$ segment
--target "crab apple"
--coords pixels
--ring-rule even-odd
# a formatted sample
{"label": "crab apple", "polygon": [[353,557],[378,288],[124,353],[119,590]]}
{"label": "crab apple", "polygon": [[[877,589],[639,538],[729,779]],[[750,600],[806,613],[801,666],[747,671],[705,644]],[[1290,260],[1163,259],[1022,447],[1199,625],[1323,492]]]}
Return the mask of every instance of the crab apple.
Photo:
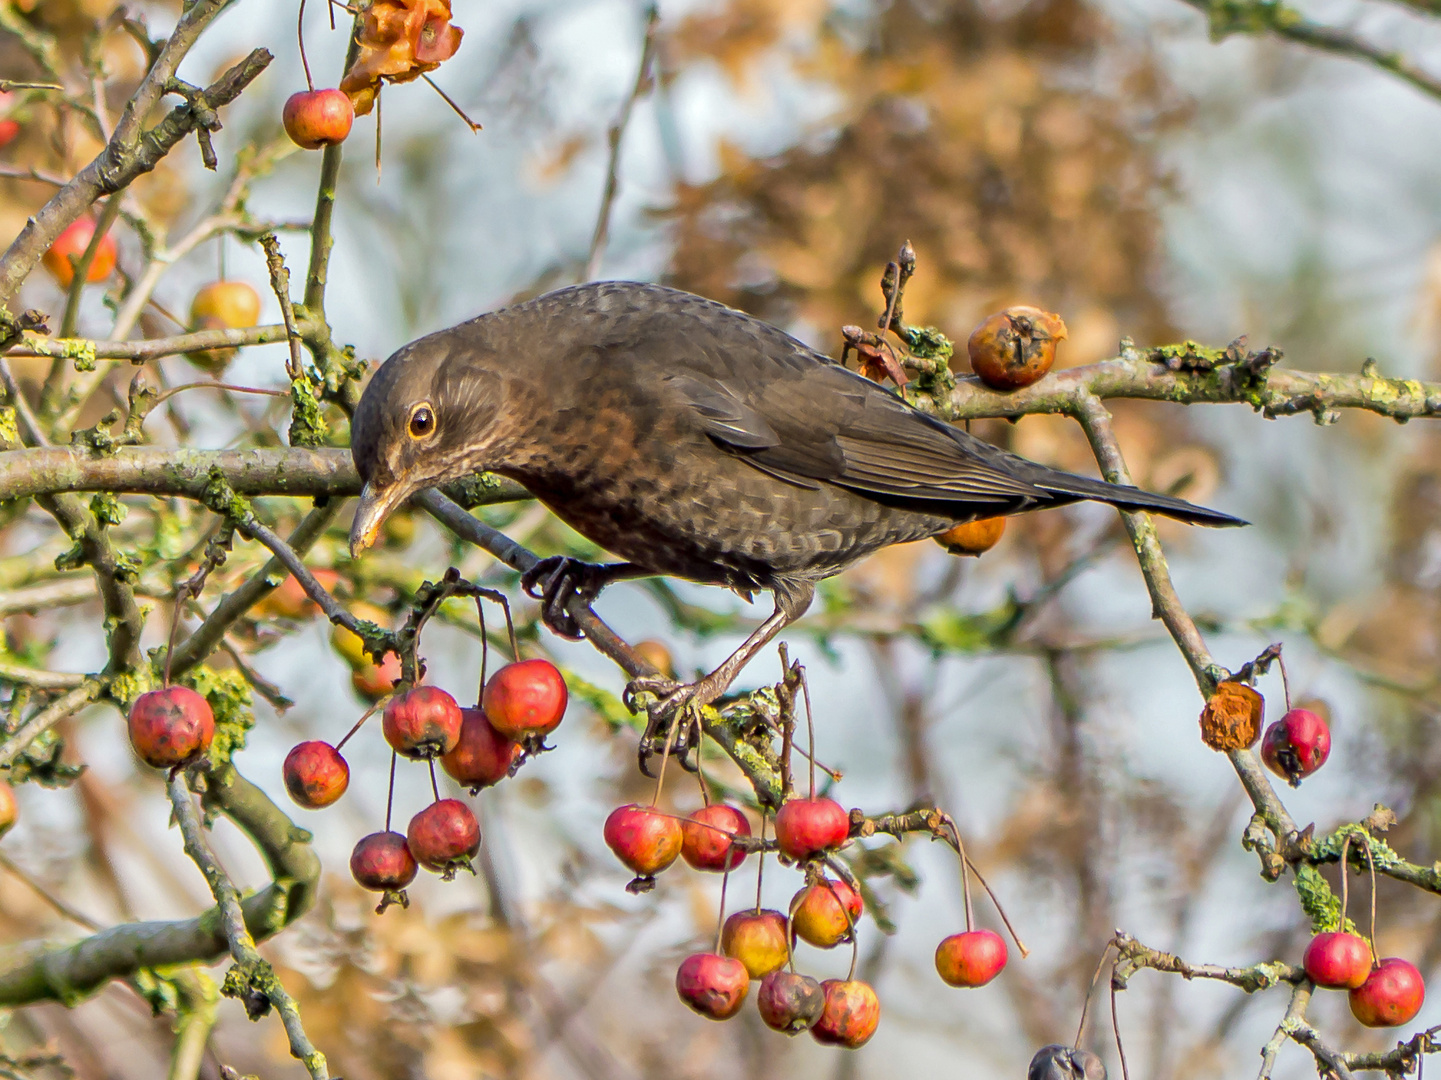
{"label": "crab apple", "polygon": [[609,815],[604,827],[604,840],[620,861],[637,874],[648,877],[669,867],[679,855],[683,844],[683,831],[679,821],[654,807],[630,804],[618,808]]}
{"label": "crab apple", "polygon": [[369,834],[357,843],[350,857],[350,869],[354,880],[365,889],[378,892],[399,891],[411,883],[417,875],[418,865],[403,834],[392,831]]}
{"label": "crab apple", "polygon": [[1008,955],[1006,943],[999,935],[989,930],[982,929],[963,932],[949,936],[938,945],[935,956],[935,964],[940,977],[951,986],[973,988],[987,984],[1005,967]]}
{"label": "crab apple", "polygon": [[[311,617],[320,610],[298,581],[293,575],[289,575],[254,607],[257,616],[282,618],[297,620]],[[323,568],[312,568],[310,572],[317,582],[328,591],[333,593],[340,580],[340,575],[334,570]],[[350,631],[345,631],[355,642],[360,642]]]}
{"label": "crab apple", "polygon": [[6,781],[0,780],[0,836],[4,835],[14,824],[18,816],[18,804],[13,787]]}
{"label": "crab apple", "polygon": [[1407,1023],[1416,1016],[1424,1003],[1425,989],[1422,977],[1417,968],[1404,959],[1393,957],[1382,959],[1378,966],[1371,970],[1363,984],[1349,992],[1350,1009],[1357,1020],[1369,1027],[1393,1027]]}
{"label": "crab apple", "polygon": [[481,839],[480,826],[474,814],[466,804],[456,799],[443,799],[431,804],[412,818],[407,829],[407,845],[418,863],[428,869],[442,873],[446,881],[450,880],[457,869],[470,869],[470,861],[479,851]]}
{"label": "crab apple", "polygon": [[808,885],[798,892],[791,901],[791,922],[794,933],[807,942],[821,948],[831,948],[848,939],[852,928],[863,912],[863,903],[860,894],[843,880],[822,879],[819,883]]}
{"label": "crab apple", "polygon": [[815,978],[780,970],[766,974],[761,981],[757,997],[757,1007],[763,1021],[772,1029],[793,1036],[811,1027],[821,1016],[825,1006],[825,992]]}
{"label": "crab apple", "polygon": [[14,105],[14,95],[9,92],[0,92],[0,114],[4,114],[4,118],[0,120],[0,147],[7,145],[19,135],[21,128],[20,123],[9,115]]}
{"label": "crab apple", "polygon": [[564,715],[568,699],[566,684],[558,669],[547,660],[537,658],[509,664],[497,671],[486,683],[482,697],[482,707],[496,730],[517,741],[530,736],[546,736],[559,725]]}
{"label": "crab apple", "polygon": [[711,953],[698,953],[688,957],[681,963],[676,976],[676,988],[681,1000],[697,1013],[713,1020],[726,1020],[735,1015],[742,1006],[748,990],[750,978],[744,965],[738,960]]}
{"label": "crab apple", "polygon": [[344,793],[349,783],[349,766],[334,746],[318,739],[298,743],[288,754],[283,765],[283,777],[289,795],[298,805],[310,809],[322,808],[334,804]]}
{"label": "crab apple", "polygon": [[951,554],[961,556],[979,556],[993,547],[998,543],[1006,528],[1006,519],[1000,516],[979,519],[959,524],[933,538]]}
{"label": "crab apple", "polygon": [[507,777],[513,763],[523,750],[520,744],[496,731],[480,708],[466,708],[461,710],[462,721],[459,739],[454,748],[441,757],[441,764],[446,773],[461,784],[476,788],[490,786]]}
{"label": "crab apple", "polygon": [[664,642],[654,639],[647,639],[636,643],[632,648],[635,655],[648,663],[661,674],[668,677],[674,677],[674,663],[672,654],[668,646]]}
{"label": "crab apple", "polygon": [[[220,280],[204,286],[193,297],[190,312],[190,326],[195,330],[233,329],[248,328],[257,325],[261,311],[261,300],[256,290],[246,282],[235,280]],[[226,367],[238,351],[236,347],[227,346],[185,354],[188,360],[205,371],[217,373]]]}
{"label": "crab apple", "polygon": [[354,108],[349,96],[334,87],[320,90],[308,90],[291,95],[283,107],[282,120],[287,135],[301,148],[311,150],[342,143],[350,132],[354,119]]}
{"label": "crab apple", "polygon": [[722,928],[721,941],[723,953],[740,961],[746,968],[752,978],[760,978],[783,967],[789,958],[786,936],[786,918],[781,912],[769,909],[737,911],[728,917]]}
{"label": "crab apple", "polygon": [[850,824],[848,813],[835,801],[825,797],[793,798],[784,803],[775,818],[776,839],[782,853],[795,860],[804,859],[815,853],[837,847],[849,836]]}
{"label": "crab apple", "polygon": [[1328,759],[1331,743],[1331,737],[1328,724],[1319,714],[1306,709],[1294,708],[1267,728],[1262,742],[1261,755],[1267,766],[1293,786],[1298,786],[1301,779],[1317,771]]}
{"label": "crab apple", "polygon": [[1053,366],[1057,343],[1067,337],[1067,329],[1059,316],[1033,307],[1016,306],[988,317],[972,333],[967,344],[972,370],[987,385],[995,389],[1012,390],[1031,385],[1043,377]]}
{"label": "crab apple", "polygon": [[739,810],[726,804],[716,803],[694,811],[682,825],[683,837],[682,854],[686,862],[696,870],[721,872],[734,869],[746,859],[747,851],[733,844],[732,836],[750,837],[751,833],[749,822]]}
{"label": "crab apple", "polygon": [[391,692],[402,677],[402,665],[398,655],[394,651],[385,653],[380,664],[368,663],[351,671],[352,686],[360,696],[373,703],[377,702]]}
{"label": "crab apple", "polygon": [[140,758],[152,767],[167,768],[178,765],[207,750],[214,736],[215,724],[212,710],[205,697],[183,685],[143,693],[134,701],[128,716],[128,729],[132,745]]}
{"label": "crab apple", "polygon": [[[95,220],[87,216],[79,218],[63,231],[43,256],[42,262],[63,288],[68,288],[73,281],[74,267],[70,257],[81,258],[91,242],[96,226]],[[100,241],[85,278],[90,283],[102,281],[112,273],[116,266],[117,248],[113,235],[107,232]]]}
{"label": "crab apple", "polygon": [[391,700],[383,711],[382,726],[385,739],[400,755],[415,759],[439,757],[451,751],[458,744],[462,720],[460,707],[449,693],[436,687],[416,686]]}
{"label": "crab apple", "polygon": [[874,1033],[879,1023],[880,1007],[878,997],[870,985],[860,980],[826,980],[820,984],[825,998],[821,1015],[809,1029],[816,1042],[855,1049],[865,1044]]}
{"label": "crab apple", "polygon": [[1307,946],[1303,959],[1303,965],[1307,974],[1317,986],[1329,989],[1357,989],[1364,983],[1371,971],[1373,957],[1369,944],[1358,935],[1343,931],[1318,933]]}

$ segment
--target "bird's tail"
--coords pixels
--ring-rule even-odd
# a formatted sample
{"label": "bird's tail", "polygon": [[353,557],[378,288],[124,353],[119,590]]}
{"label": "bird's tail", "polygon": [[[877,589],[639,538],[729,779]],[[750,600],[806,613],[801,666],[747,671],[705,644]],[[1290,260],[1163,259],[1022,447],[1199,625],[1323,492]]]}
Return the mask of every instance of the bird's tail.
{"label": "bird's tail", "polygon": [[1171,496],[1149,492],[1133,486],[1115,484],[1057,471],[1030,481],[1037,487],[1061,497],[1061,501],[1070,501],[1067,497],[1104,502],[1125,511],[1143,511],[1156,513],[1191,524],[1215,527],[1245,526],[1250,523],[1239,518],[1193,504]]}

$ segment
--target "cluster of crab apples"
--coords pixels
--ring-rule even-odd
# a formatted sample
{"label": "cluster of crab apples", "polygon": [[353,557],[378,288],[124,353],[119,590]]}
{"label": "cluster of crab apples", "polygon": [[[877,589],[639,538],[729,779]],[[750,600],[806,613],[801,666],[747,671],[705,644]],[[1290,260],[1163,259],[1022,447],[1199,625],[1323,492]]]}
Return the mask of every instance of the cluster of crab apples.
{"label": "cluster of crab apples", "polygon": [[1343,930],[1315,934],[1304,953],[1303,965],[1307,975],[1319,988],[1348,990],[1350,1008],[1356,1019],[1368,1027],[1393,1027],[1408,1023],[1421,1010],[1425,996],[1424,982],[1418,968],[1403,958],[1389,957],[1376,960],[1371,945],[1359,934]]}
{"label": "cluster of crab apples", "polygon": [[[791,1036],[807,1030],[818,1043],[856,1049],[868,1041],[879,1025],[880,1001],[872,986],[853,976],[821,981],[795,971],[795,948],[799,940],[825,950],[855,940],[864,905],[859,891],[846,877],[828,877],[822,867],[852,836],[851,817],[834,799],[813,796],[788,798],[775,815],[775,848],[784,860],[804,870],[806,884],[793,896],[787,913],[759,907],[741,909],[724,918],[715,951],[691,954],[679,966],[675,979],[678,996],[700,1016],[723,1021],[738,1015],[753,982],[759,982],[755,1001],[764,1024]],[[749,821],[738,808],[722,803],[710,803],[682,819],[653,806],[625,805],[612,812],[604,825],[605,842],[625,866],[639,876],[631,885],[632,892],[650,888],[658,874],[680,859],[696,870],[729,874],[755,850],[763,860],[766,845],[753,839]],[[979,987],[991,981],[1008,962],[1005,941],[989,930],[973,929],[947,937],[936,950],[936,966],[942,980],[955,987]]]}
{"label": "cluster of crab apples", "polygon": [[[544,737],[560,725],[569,697],[562,674],[546,659],[528,659],[505,665],[486,681],[478,707],[464,709],[443,688],[415,685],[387,699],[382,714],[382,734],[397,756],[439,765],[457,782],[475,792],[510,775],[526,754],[540,750]],[[404,891],[423,866],[449,880],[478,854],[481,837],[477,818],[465,801],[438,796],[433,802],[412,817],[404,835],[387,827],[360,840],[350,857],[351,874],[362,887],[383,894],[379,911],[392,903],[407,903]],[[204,696],[184,686],[171,686],[139,695],[127,716],[130,738],[138,757],[157,769],[185,765],[210,748],[215,730],[214,714]],[[337,746],[317,739],[299,743],[287,754],[282,775],[290,798],[306,809],[320,809],[335,803],[347,790],[351,771],[340,751],[344,738]]]}

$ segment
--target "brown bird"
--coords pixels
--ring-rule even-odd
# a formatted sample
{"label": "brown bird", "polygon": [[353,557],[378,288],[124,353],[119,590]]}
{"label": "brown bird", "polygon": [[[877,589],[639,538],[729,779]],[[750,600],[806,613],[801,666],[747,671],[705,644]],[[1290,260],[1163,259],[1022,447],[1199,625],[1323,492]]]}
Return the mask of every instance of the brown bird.
{"label": "brown bird", "polygon": [[542,584],[543,619],[562,636],[580,636],[564,607],[574,591],[589,601],[611,580],[663,574],[730,588],[747,597],[760,588],[773,592],[776,612],[716,671],[689,687],[654,679],[631,684],[664,696],[666,708],[687,701],[705,704],[722,694],[746,662],[812,602],[815,584],[883,546],[931,537],[969,520],[1093,500],[1216,527],[1246,523],[1172,497],[1060,472],[1002,451],[910,406],[896,393],[859,375],[764,322],[710,300],[658,285],[608,282],[562,289],[421,338],[394,353],[370,380],[352,420],[352,454],[365,486],[349,537],[353,555],[369,547],[386,516],[422,489],[485,470],[514,479],[577,531],[628,562],[603,566],[556,558],[544,561],[522,581],[529,593]]}

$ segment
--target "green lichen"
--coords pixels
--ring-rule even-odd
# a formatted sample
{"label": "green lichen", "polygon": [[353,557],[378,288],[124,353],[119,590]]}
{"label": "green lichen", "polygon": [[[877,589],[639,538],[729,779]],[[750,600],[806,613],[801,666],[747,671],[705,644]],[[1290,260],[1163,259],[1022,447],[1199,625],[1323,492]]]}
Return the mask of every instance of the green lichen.
{"label": "green lichen", "polygon": [[302,447],[314,447],[326,445],[329,427],[323,415],[321,405],[315,394],[314,386],[309,376],[303,374],[291,383],[292,416],[288,432],[288,440],[291,446]]}
{"label": "green lichen", "polygon": [[237,669],[217,670],[201,663],[192,668],[177,681],[203,695],[211,707],[215,720],[215,735],[208,753],[212,772],[228,764],[232,755],[245,747],[248,731],[256,724],[252,707],[252,691],[243,674]]}
{"label": "green lichen", "polygon": [[14,448],[19,447],[21,443],[16,410],[10,406],[0,406],[0,445],[6,448]]}
{"label": "green lichen", "polygon": [[185,995],[175,979],[154,969],[141,968],[132,977],[132,985],[140,995],[151,1007],[153,1016],[158,1016],[177,1011]]}
{"label": "green lichen", "polygon": [[50,354],[73,361],[74,369],[78,372],[93,372],[96,368],[96,344],[92,339],[55,339],[51,344],[54,351]]}
{"label": "green lichen", "polygon": [[[1312,865],[1304,864],[1296,869],[1293,883],[1303,910],[1311,921],[1313,933],[1331,932],[1342,928],[1341,903],[1319,871]],[[1343,928],[1350,932],[1357,932],[1354,924],[1348,917]]]}
{"label": "green lichen", "polygon": [[103,526],[119,526],[125,519],[128,510],[113,493],[101,492],[93,496],[90,503],[90,511]]}

